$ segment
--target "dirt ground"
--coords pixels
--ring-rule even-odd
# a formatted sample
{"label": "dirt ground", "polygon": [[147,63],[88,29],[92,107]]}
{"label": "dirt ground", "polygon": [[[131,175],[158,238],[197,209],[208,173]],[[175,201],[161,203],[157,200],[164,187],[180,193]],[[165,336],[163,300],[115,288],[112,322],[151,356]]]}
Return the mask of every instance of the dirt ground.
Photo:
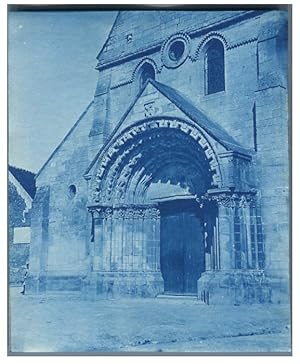
{"label": "dirt ground", "polygon": [[113,352],[145,352],[156,353],[163,352],[224,353],[237,352],[241,353],[282,352],[291,352],[290,340],[289,307],[285,305],[213,306],[204,305],[200,301],[188,299],[136,299],[84,300],[78,297],[69,295],[23,296],[19,287],[13,287],[10,292],[10,349],[11,353],[24,352],[86,352],[98,353]]}

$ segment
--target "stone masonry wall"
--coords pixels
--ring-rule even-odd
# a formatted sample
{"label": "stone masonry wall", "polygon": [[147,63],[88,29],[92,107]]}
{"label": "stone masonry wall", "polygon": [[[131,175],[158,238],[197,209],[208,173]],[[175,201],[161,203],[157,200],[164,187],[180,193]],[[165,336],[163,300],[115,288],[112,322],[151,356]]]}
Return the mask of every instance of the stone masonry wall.
{"label": "stone masonry wall", "polygon": [[8,209],[9,215],[8,222],[9,220],[8,233],[9,255],[9,282],[13,284],[21,284],[24,278],[25,267],[27,262],[29,259],[29,244],[25,243],[13,244],[14,236],[14,227],[26,227],[30,226],[30,213],[25,213],[25,217],[23,213],[26,208],[26,204],[22,197],[18,193],[16,187],[9,181],[8,190],[8,197],[9,204]]}
{"label": "stone masonry wall", "polygon": [[[86,271],[88,267],[87,257],[89,252],[89,241],[88,243],[90,224],[89,226],[88,213],[86,208],[87,202],[87,183],[83,176],[91,158],[89,154],[89,132],[91,128],[93,119],[93,107],[90,105],[71,132],[46,165],[37,178],[37,194],[45,188],[49,188],[49,206],[47,219],[48,223],[47,232],[47,256],[45,257],[46,265],[44,269],[52,274],[68,275]],[[36,231],[41,224],[41,221],[33,221],[33,230]],[[35,238],[37,245],[41,244],[41,236]],[[71,185],[75,186],[76,192],[68,190]],[[35,214],[34,219],[41,219],[40,214]]]}
{"label": "stone masonry wall", "polygon": [[272,302],[278,302],[288,300],[288,285],[290,256],[289,242],[290,234],[290,220],[289,161],[289,131],[287,73],[285,66],[288,62],[287,41],[280,41],[287,36],[287,22],[285,16],[270,13],[264,15],[264,25],[261,29],[258,46],[259,55],[258,60],[259,71],[258,76],[258,89],[256,93],[257,133],[257,184],[261,194],[261,200],[263,231],[263,235],[265,243],[266,261],[266,274],[273,279],[273,283],[276,288]]}
{"label": "stone masonry wall", "polygon": [[[219,123],[245,147],[253,149],[253,115],[252,111],[255,99],[255,91],[257,87],[257,41],[259,26],[259,17],[220,29],[216,32],[209,32],[191,39],[190,46],[191,46],[190,55],[184,63],[176,68],[166,68],[162,63],[160,50],[148,55],[142,54],[138,58],[99,72],[98,84],[101,85],[108,72],[111,72],[110,107],[111,111],[109,122],[111,129],[117,124],[136,96],[139,89],[139,82],[136,71],[143,60],[151,60],[157,65],[156,80],[166,84],[176,89],[186,96],[212,119]],[[224,39],[225,53],[225,91],[205,96],[204,73],[204,59],[203,48],[207,40],[216,35]],[[165,34],[166,41],[171,33],[166,27],[161,27],[159,34]],[[142,26],[138,21],[134,26],[133,33],[141,32]],[[148,46],[144,37],[144,48]],[[193,17],[195,25],[198,17]],[[174,28],[173,35],[178,31]],[[97,97],[95,103],[97,104]]]}
{"label": "stone masonry wall", "polygon": [[[176,68],[167,68],[163,65],[160,45],[172,35],[182,30],[194,28],[201,17],[183,15],[187,21],[185,29],[181,29],[183,17],[172,14],[169,24],[161,24],[158,19],[149,25],[142,16],[133,23],[124,18],[119,25],[122,29],[127,26],[131,29],[125,31],[132,34],[132,44],[129,45],[130,49],[138,49],[142,53],[138,57],[99,72],[99,82],[101,85],[102,73],[111,75],[110,108],[114,112],[110,114],[109,125],[112,129],[118,122],[138,93],[138,68],[145,60],[155,65],[156,80],[176,89],[187,97],[207,115],[213,120],[221,125],[244,147],[249,149],[253,156],[252,177],[258,190],[258,203],[262,205],[261,213],[266,259],[266,270],[270,275],[278,278],[286,281],[289,267],[289,171],[288,138],[287,59],[286,12],[270,11],[225,27],[220,26],[217,30],[208,30],[190,40],[190,55],[183,64]],[[209,95],[205,94],[204,81],[204,55],[205,43],[209,38],[214,36],[222,40],[225,50],[225,91]],[[147,39],[151,40],[154,34],[159,34],[156,51],[143,53],[143,46],[138,37],[143,32],[144,50],[149,46]],[[108,60],[110,54],[119,52],[117,44],[124,40],[111,38],[110,43],[110,53],[99,56],[100,64]],[[228,14],[224,14],[224,18],[219,17],[216,23],[225,19]],[[121,31],[120,36],[125,36]],[[201,25],[205,28],[205,22]]]}

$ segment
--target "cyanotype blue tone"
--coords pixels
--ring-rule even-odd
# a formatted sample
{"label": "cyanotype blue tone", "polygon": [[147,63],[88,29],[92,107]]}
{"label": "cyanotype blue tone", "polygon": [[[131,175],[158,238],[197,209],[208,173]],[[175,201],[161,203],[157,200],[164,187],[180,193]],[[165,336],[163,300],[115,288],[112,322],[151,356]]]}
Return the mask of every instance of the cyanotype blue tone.
{"label": "cyanotype blue tone", "polygon": [[[126,352],[154,351],[195,352],[290,352],[289,290],[289,155],[288,118],[288,12],[283,10],[199,11],[120,11],[97,57],[98,78],[94,98],[36,175],[36,191],[31,210],[31,235],[29,265],[22,302],[33,307],[42,296],[44,306],[52,305],[51,315],[39,307],[40,317],[33,318],[33,327],[43,330],[42,320],[55,322],[54,329],[59,327],[58,314],[67,307],[74,313],[67,326],[71,331],[74,321],[77,328],[72,342],[47,339],[42,342],[29,329],[23,342],[17,341],[21,300],[12,298],[12,352],[34,351],[41,352]],[[89,330],[94,333],[89,340],[85,335]]]}

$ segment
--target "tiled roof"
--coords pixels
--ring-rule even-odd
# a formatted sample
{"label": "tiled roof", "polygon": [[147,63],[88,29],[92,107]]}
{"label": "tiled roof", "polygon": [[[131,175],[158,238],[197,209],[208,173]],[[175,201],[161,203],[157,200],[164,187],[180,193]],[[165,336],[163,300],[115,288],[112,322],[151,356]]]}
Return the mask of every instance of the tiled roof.
{"label": "tiled roof", "polygon": [[28,194],[29,194],[31,198],[34,198],[36,190],[35,179],[35,174],[27,170],[26,170],[12,166],[9,165],[8,168],[9,170],[22,186]]}

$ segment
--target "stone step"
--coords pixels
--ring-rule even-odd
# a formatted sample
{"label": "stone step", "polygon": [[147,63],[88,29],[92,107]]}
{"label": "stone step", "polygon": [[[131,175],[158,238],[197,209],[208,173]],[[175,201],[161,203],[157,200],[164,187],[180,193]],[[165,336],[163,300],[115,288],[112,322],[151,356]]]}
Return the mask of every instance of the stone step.
{"label": "stone step", "polygon": [[197,301],[197,295],[180,295],[164,294],[160,294],[156,296],[156,298],[161,299],[166,299],[183,300],[192,300]]}

